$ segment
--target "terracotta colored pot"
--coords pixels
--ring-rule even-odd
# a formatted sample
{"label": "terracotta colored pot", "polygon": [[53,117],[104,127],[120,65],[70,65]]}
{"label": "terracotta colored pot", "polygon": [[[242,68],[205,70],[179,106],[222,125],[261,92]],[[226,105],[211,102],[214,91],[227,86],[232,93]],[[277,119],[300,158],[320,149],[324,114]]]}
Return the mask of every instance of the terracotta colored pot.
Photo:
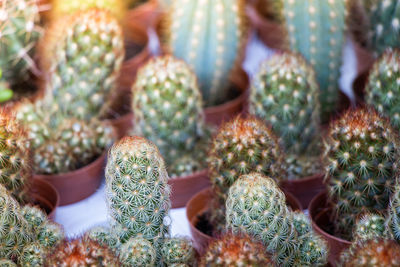
{"label": "terracotta colored pot", "polygon": [[325,190],[325,186],[323,182],[324,175],[322,174],[315,175],[296,180],[290,180],[292,181],[286,180],[281,182],[280,185],[282,189],[294,195],[300,202],[303,207],[307,207],[313,198],[320,192]]}
{"label": "terracotta colored pot", "polygon": [[30,194],[32,200],[32,204],[37,205],[44,210],[50,219],[54,220],[56,212],[56,208],[59,204],[60,198],[58,193],[54,186],[42,179],[37,179],[33,178],[29,194]]}
{"label": "terracotta colored pot", "polygon": [[[208,211],[211,206],[211,202],[213,197],[213,193],[211,188],[207,188],[194,195],[189,201],[186,206],[186,214],[189,225],[192,238],[195,249],[202,255],[210,242],[213,240],[213,237],[204,233],[196,228],[198,221],[199,216],[204,214]],[[294,196],[289,193],[285,193],[288,205],[294,210],[302,210],[302,207],[300,203]]]}
{"label": "terracotta colored pot", "polygon": [[104,166],[106,155],[104,152],[100,157],[88,165],[84,167],[74,171],[68,173],[52,175],[34,175],[34,178],[38,179],[42,179],[54,186],[60,195],[60,206],[72,204],[84,199],[88,197],[93,194],[100,185],[103,177],[104,171]]}
{"label": "terracotta colored pot", "polygon": [[197,193],[205,188],[209,187],[210,183],[207,170],[202,170],[204,171],[197,172],[191,175],[180,177],[174,179],[170,179],[168,182],[171,187],[172,192],[170,197],[172,205],[172,208],[179,208],[184,207],[189,200]]}
{"label": "terracotta colored pot", "polygon": [[328,233],[324,229],[330,224],[332,224],[330,217],[332,210],[328,203],[327,198],[327,194],[325,191],[318,194],[311,202],[308,209],[312,222],[313,229],[319,234],[328,242],[329,250],[329,258],[328,256],[329,263],[335,266],[340,258],[340,255],[343,250],[348,248],[351,244],[351,242],[334,236]]}

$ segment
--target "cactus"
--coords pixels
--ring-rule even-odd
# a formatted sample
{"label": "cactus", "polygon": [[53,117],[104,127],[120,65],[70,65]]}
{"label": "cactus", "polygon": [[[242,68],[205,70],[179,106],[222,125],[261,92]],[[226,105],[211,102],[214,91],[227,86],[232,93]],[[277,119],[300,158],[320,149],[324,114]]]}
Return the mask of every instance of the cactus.
{"label": "cactus", "polygon": [[320,114],[322,122],[328,121],[330,115],[335,109],[339,99],[338,82],[340,75],[340,68],[342,64],[342,52],[345,34],[344,36],[347,7],[346,0],[341,0],[323,1],[317,0],[303,1],[283,0],[283,15],[285,18],[289,41],[291,50],[300,52],[312,66],[315,70],[321,93],[319,95],[321,105]]}
{"label": "cactus", "polygon": [[46,73],[48,79],[43,86],[47,102],[56,102],[65,114],[85,119],[98,118],[104,116],[109,111],[116,85],[116,81],[124,56],[124,48],[122,32],[121,28],[116,20],[104,10],[91,9],[87,11],[80,12],[53,22],[50,26],[41,42],[40,48],[41,66]]}
{"label": "cactus", "polygon": [[386,225],[386,221],[384,217],[380,215],[376,214],[364,214],[357,222],[355,227],[354,238],[356,240],[366,240],[385,236],[387,232]]}
{"label": "cactus", "polygon": [[130,237],[142,237],[153,244],[157,253],[157,263],[161,256],[160,251],[163,240],[169,231],[169,227],[166,223],[165,218],[168,214],[170,206],[169,193],[170,195],[170,188],[168,184],[168,176],[163,158],[155,145],[149,141],[140,137],[135,136],[133,137],[125,137],[113,145],[109,153],[108,162],[106,168],[106,188],[107,202],[110,215],[116,225],[121,227],[120,239],[122,243],[126,243]]}
{"label": "cactus", "polygon": [[6,259],[0,259],[0,267],[17,267],[17,266],[13,261]]}
{"label": "cactus", "polygon": [[215,105],[226,101],[231,93],[229,89],[229,76],[235,65],[239,65],[241,58],[241,54],[246,40],[247,30],[245,18],[245,1],[241,0],[228,1],[226,0],[208,1],[192,0],[194,1],[176,0],[171,3],[170,9],[164,22],[165,33],[164,39],[172,53],[176,57],[182,59],[192,66],[197,76],[201,82],[200,86],[205,104],[207,106]]}
{"label": "cactus", "polygon": [[389,215],[390,215],[388,220],[389,224],[388,223],[390,233],[396,241],[400,242],[400,185],[396,184],[394,193],[392,195],[390,200],[389,209]]}
{"label": "cactus", "polygon": [[400,52],[396,50],[387,50],[382,56],[373,66],[368,79],[367,85],[365,90],[366,94],[366,102],[377,110],[381,114],[388,117],[391,121],[392,125],[397,129],[400,129],[400,110],[399,106],[400,102],[400,97],[398,97],[400,90],[400,71],[399,67],[400,61]]}
{"label": "cactus", "polygon": [[165,239],[161,252],[163,262],[168,266],[176,264],[187,264],[192,267],[195,263],[195,251],[191,240],[184,238],[174,237],[176,238]]}
{"label": "cactus", "polygon": [[0,69],[3,69],[5,79],[13,86],[17,83],[29,79],[29,70],[35,68],[35,64],[32,57],[36,43],[40,37],[42,31],[39,26],[39,9],[35,0],[2,0],[0,3],[0,27],[1,31],[0,46]]}
{"label": "cactus", "polygon": [[46,250],[39,244],[37,243],[31,243],[24,247],[21,257],[21,266],[30,267],[42,267],[44,264]]}
{"label": "cactus", "polygon": [[328,135],[325,141],[324,164],[327,172],[325,180],[327,184],[329,201],[333,204],[332,218],[335,223],[335,233],[344,238],[351,239],[355,221],[359,215],[365,212],[378,213],[385,210],[388,206],[389,198],[394,188],[394,183],[399,177],[398,169],[399,159],[399,147],[397,134],[392,128],[389,122],[372,109],[358,109],[348,111],[340,118],[331,124]]}
{"label": "cactus", "polygon": [[227,266],[238,267],[242,266],[265,267],[272,267],[274,265],[269,255],[265,253],[265,248],[261,243],[255,242],[245,235],[236,235],[229,232],[217,239],[212,241],[208,246],[205,253],[201,258],[199,266],[202,267],[222,267]]}
{"label": "cactus", "polygon": [[[136,81],[132,88],[133,99],[132,100],[132,108],[134,115],[135,134],[143,136],[156,144],[165,158],[169,166],[172,165],[172,169],[176,169],[174,162],[179,159],[184,155],[197,155],[202,152],[196,151],[196,146],[201,140],[207,136],[205,127],[204,114],[202,107],[202,97],[197,85],[196,77],[187,64],[170,56],[162,56],[164,57],[155,58],[146,63],[138,72]],[[204,161],[204,156],[203,159],[197,158]]]}
{"label": "cactus", "polygon": [[251,173],[253,174],[244,175],[230,188],[228,198],[226,204],[226,215],[227,229],[233,231],[233,233],[243,233],[264,244],[267,252],[271,253],[275,263],[280,266],[322,266],[326,264],[327,258],[327,246],[324,241],[317,236],[312,232],[310,227],[302,227],[300,232],[296,227],[305,223],[310,224],[309,220],[304,217],[301,217],[302,222],[294,224],[296,217],[287,207],[284,193],[279,189],[275,181],[270,178],[258,173]]}
{"label": "cactus", "polygon": [[127,267],[134,266],[147,267],[151,267],[155,266],[156,260],[156,252],[151,242],[145,239],[141,238],[130,238],[127,242],[123,244],[121,248],[119,257],[122,264]]}
{"label": "cactus", "polygon": [[111,231],[111,229],[98,226],[100,227],[95,227],[91,229],[85,234],[87,238],[91,239],[95,241],[100,245],[109,247],[111,250],[116,251],[120,248],[121,244],[120,243],[119,237],[115,231]]}

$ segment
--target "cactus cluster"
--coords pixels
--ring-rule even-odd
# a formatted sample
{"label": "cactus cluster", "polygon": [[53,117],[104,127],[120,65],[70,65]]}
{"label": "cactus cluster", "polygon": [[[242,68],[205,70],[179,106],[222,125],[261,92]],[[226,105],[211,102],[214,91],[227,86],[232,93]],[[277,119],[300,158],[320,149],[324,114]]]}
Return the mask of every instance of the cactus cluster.
{"label": "cactus cluster", "polygon": [[229,77],[235,66],[240,63],[242,50],[246,39],[247,29],[245,18],[245,1],[241,0],[230,1],[226,0],[205,1],[197,0],[190,1],[180,0],[176,0],[171,3],[169,11],[164,21],[164,38],[168,47],[175,56],[185,61],[192,66],[201,83],[200,86],[205,104],[207,106],[215,105],[220,103],[226,101],[231,93],[229,86]]}
{"label": "cactus cluster", "polygon": [[345,238],[351,239],[354,223],[358,216],[364,212],[379,213],[387,208],[390,196],[394,189],[395,182],[399,177],[398,169],[399,163],[399,150],[398,137],[388,121],[380,116],[377,112],[371,109],[362,108],[355,110],[350,110],[335,122],[331,124],[325,143],[324,164],[326,168],[326,182],[328,186],[328,197],[333,204],[333,220],[335,224],[335,233]]}
{"label": "cactus cluster", "polygon": [[161,249],[162,261],[168,266],[173,266],[181,264],[186,264],[191,267],[195,262],[195,256],[196,254],[191,240],[185,238],[176,237],[170,238],[165,240]]}
{"label": "cactus cluster", "polygon": [[327,261],[327,244],[315,234],[311,231],[311,224],[308,218],[292,212],[286,205],[286,201],[284,193],[280,190],[275,181],[270,178],[258,173],[251,173],[253,174],[244,175],[230,188],[228,198],[226,204],[226,215],[227,229],[231,230],[235,233],[243,233],[248,235],[264,244],[266,251],[272,254],[272,258],[277,265],[282,266],[324,266]]}

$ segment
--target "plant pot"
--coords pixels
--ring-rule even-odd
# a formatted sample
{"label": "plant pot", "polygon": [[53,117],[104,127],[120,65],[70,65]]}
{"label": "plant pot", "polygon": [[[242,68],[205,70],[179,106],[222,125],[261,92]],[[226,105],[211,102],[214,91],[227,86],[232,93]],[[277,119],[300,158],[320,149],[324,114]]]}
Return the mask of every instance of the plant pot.
{"label": "plant pot", "polygon": [[307,207],[311,201],[316,195],[325,190],[325,185],[323,184],[324,174],[318,174],[311,176],[307,177],[296,180],[285,180],[280,183],[280,185],[283,190],[292,194],[298,199],[303,207]]}
{"label": "plant pot", "polygon": [[326,190],[318,194],[311,202],[308,208],[309,212],[312,222],[313,229],[319,234],[327,241],[329,248],[329,254],[328,261],[332,266],[336,266],[339,259],[342,251],[348,248],[352,244],[349,241],[342,239],[330,234],[323,229],[327,229],[328,226],[333,224],[330,220],[330,216],[332,209],[328,203]]}
{"label": "plant pot", "polygon": [[70,172],[61,174],[49,175],[34,175],[34,178],[38,179],[42,179],[54,186],[59,193],[60,197],[60,206],[72,204],[84,199],[88,197],[94,193],[100,185],[103,177],[104,171],[104,166],[106,155],[104,152],[100,157],[88,165],[77,170]]}
{"label": "plant pot", "polygon": [[40,179],[33,178],[30,189],[29,194],[31,198],[31,204],[39,206],[43,210],[44,210],[50,219],[54,220],[56,213],[56,207],[59,205],[60,197],[57,191],[54,186],[44,180]]}
{"label": "plant pot", "polygon": [[168,183],[171,187],[171,194],[170,198],[171,200],[172,208],[179,208],[184,207],[191,198],[197,193],[205,188],[209,187],[210,183],[207,170],[203,170],[192,174],[187,176],[179,177],[169,180]]}
{"label": "plant pot", "polygon": [[[205,251],[208,245],[214,238],[210,235],[206,234],[197,228],[199,217],[207,213],[211,206],[211,202],[213,198],[213,193],[211,188],[206,188],[199,192],[190,199],[186,206],[186,214],[189,225],[192,238],[195,249],[202,255]],[[288,205],[294,210],[302,210],[301,204],[294,196],[289,193],[285,193]]]}

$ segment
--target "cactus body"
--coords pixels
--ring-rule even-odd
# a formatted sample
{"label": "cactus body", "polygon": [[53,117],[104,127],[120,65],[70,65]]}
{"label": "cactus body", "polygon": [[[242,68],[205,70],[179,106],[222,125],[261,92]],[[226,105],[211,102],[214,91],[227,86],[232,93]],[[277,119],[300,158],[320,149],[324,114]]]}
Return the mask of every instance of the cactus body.
{"label": "cactus body", "polygon": [[389,228],[390,232],[396,241],[400,242],[400,185],[396,185],[395,190],[391,197],[390,201],[389,210],[390,217],[389,222]]}
{"label": "cactus body", "polygon": [[44,264],[45,251],[43,247],[40,244],[36,243],[32,243],[26,246],[25,246],[22,252],[21,260],[21,264],[22,266],[31,267],[42,267]]}
{"label": "cactus body", "polygon": [[174,237],[176,238],[165,239],[161,252],[163,262],[168,266],[175,264],[187,264],[191,266],[195,264],[195,251],[192,243],[189,239]]}
{"label": "cactus body", "polygon": [[91,229],[86,233],[86,238],[92,239],[98,243],[102,246],[106,246],[110,248],[111,250],[115,251],[120,248],[121,244],[120,243],[119,237],[115,231],[111,231],[111,229],[103,227],[95,227]]}
{"label": "cactus body", "polygon": [[122,264],[127,267],[134,266],[147,267],[151,267],[155,266],[156,258],[156,252],[152,244],[148,240],[141,238],[130,238],[126,243],[122,245],[120,252],[120,256],[119,257]]}
{"label": "cactus body", "polygon": [[325,141],[325,148],[324,160],[327,173],[326,178],[328,186],[329,199],[333,202],[333,219],[336,223],[336,233],[350,240],[354,224],[357,217],[364,212],[379,213],[387,208],[390,196],[394,188],[394,184],[398,177],[399,151],[398,138],[388,121],[379,116],[377,112],[366,109],[350,110],[330,126],[329,133]]}
{"label": "cactus body", "polygon": [[17,266],[13,261],[5,259],[1,259],[0,262],[0,267],[17,267]]}
{"label": "cactus body", "polygon": [[290,46],[292,50],[300,52],[312,66],[316,71],[317,78],[320,88],[321,117],[322,121],[327,121],[331,113],[335,110],[339,97],[338,84],[338,80],[340,76],[340,68],[342,64],[342,50],[344,41],[344,37],[346,7],[346,0],[320,1],[321,0],[300,1],[284,0],[283,9]]}
{"label": "cactus body", "polygon": [[229,76],[236,63],[239,63],[241,51],[245,40],[246,30],[244,18],[244,7],[245,1],[239,0],[229,1],[225,0],[203,1],[195,0],[191,1],[177,0],[172,2],[165,27],[167,32],[167,44],[174,56],[184,60],[192,66],[200,82],[200,86],[206,106],[215,105],[227,100],[230,92],[229,87]]}
{"label": "cactus body", "polygon": [[355,240],[366,240],[385,236],[386,232],[387,232],[386,227],[386,221],[384,217],[380,215],[376,214],[365,214],[357,221],[354,234],[355,236]]}

